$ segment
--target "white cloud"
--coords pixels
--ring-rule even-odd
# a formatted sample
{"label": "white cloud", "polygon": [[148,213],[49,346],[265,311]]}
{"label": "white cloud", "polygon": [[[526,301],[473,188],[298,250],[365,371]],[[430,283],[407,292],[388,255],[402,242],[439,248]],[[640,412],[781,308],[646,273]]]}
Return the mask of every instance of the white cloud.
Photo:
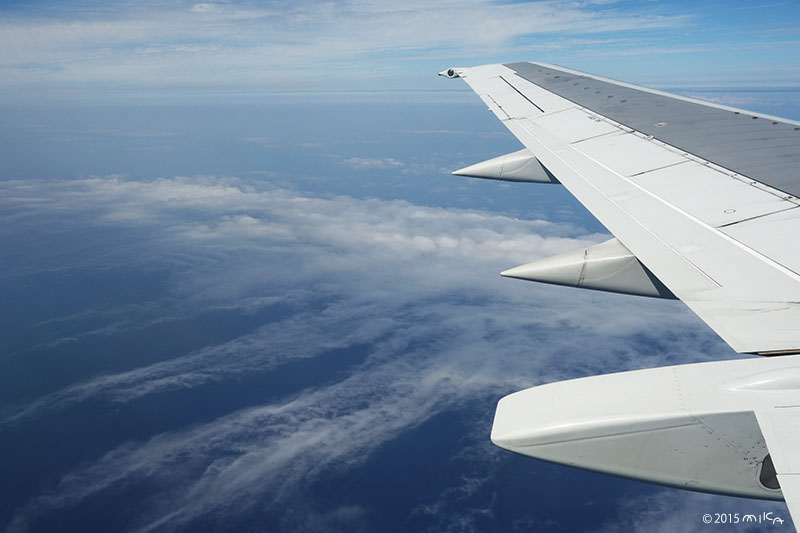
{"label": "white cloud", "polygon": [[[596,533],[640,532],[665,533],[680,531],[688,533],[701,533],[714,528],[728,527],[743,532],[767,531],[771,530],[782,531],[791,530],[791,520],[785,503],[764,501],[743,498],[725,497],[672,490],[664,490],[651,495],[630,498],[626,501],[621,502],[618,520],[604,524],[591,532]],[[759,516],[768,513],[773,517],[782,519],[784,524],[749,522],[726,523],[721,527],[719,523],[708,524],[703,521],[703,514],[710,514],[713,520],[716,515],[733,515],[738,514],[740,518],[748,514]]]}
{"label": "white cloud", "polygon": [[[59,18],[11,16],[0,21],[0,44],[5,52],[0,58],[0,75],[7,87],[20,84],[45,88],[52,84],[74,83],[109,86],[124,83],[139,87],[178,87],[288,89],[370,88],[396,86],[398,75],[409,68],[398,54],[409,58],[474,56],[477,49],[485,57],[504,50],[519,37],[531,34],[551,35],[668,28],[683,25],[687,17],[623,13],[590,5],[558,2],[532,2],[501,4],[487,0],[449,0],[433,4],[417,1],[399,4],[376,0],[355,0],[333,3],[287,2],[270,9],[239,3],[199,3],[187,8],[163,6],[148,10],[132,8],[88,17],[84,12],[64,10]],[[511,47],[516,54],[528,47]]]}
{"label": "white cloud", "polygon": [[191,12],[198,13],[223,13],[224,11],[223,5],[218,3],[199,3],[192,6]]}
{"label": "white cloud", "polygon": [[[129,442],[64,476],[58,486],[19,509],[10,530],[23,530],[42,516],[62,512],[123,486],[145,485],[167,487],[144,504],[134,529],[147,530],[185,525],[210,512],[239,513],[253,505],[290,505],[321,473],[340,472],[360,463],[380,446],[443,411],[547,381],[628,368],[718,358],[731,352],[680,303],[592,293],[498,278],[502,268],[594,243],[608,236],[584,234],[576,227],[539,220],[520,220],[488,212],[427,207],[401,201],[361,200],[348,197],[315,197],[261,183],[208,177],[134,181],[114,177],[69,181],[0,181],[0,222],[6,225],[61,219],[63,231],[78,233],[87,226],[139,230],[148,238],[135,248],[115,247],[84,258],[86,268],[119,262],[137,268],[170,268],[175,275],[163,302],[152,304],[146,320],[174,320],[213,308],[256,309],[280,303],[294,309],[289,315],[232,340],[149,365],[77,383],[5,412],[4,428],[71,410],[79,411],[84,403],[118,406],[269,371],[304,359],[334,357],[334,349],[368,345],[367,358],[348,374],[325,385],[225,414],[193,427],[178,427],[144,441]],[[328,516],[307,515],[316,520],[343,520],[363,515],[359,507]],[[142,328],[144,323],[121,322],[112,314],[111,328]],[[480,476],[452,492],[457,498],[481,483]],[[19,269],[41,269],[41,258],[33,257]],[[105,330],[90,330],[70,336],[105,335]],[[488,469],[500,450],[484,455]],[[489,428],[475,425],[475,439]]]}
{"label": "white cloud", "polygon": [[342,161],[342,163],[356,169],[369,169],[384,168],[401,167],[405,164],[393,158],[368,158],[352,157]]}

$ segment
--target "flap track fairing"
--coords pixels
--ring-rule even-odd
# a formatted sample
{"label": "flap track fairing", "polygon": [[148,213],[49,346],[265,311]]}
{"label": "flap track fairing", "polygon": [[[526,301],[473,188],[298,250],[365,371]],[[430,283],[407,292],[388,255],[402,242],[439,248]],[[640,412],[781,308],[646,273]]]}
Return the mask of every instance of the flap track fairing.
{"label": "flap track fairing", "polygon": [[545,283],[627,294],[660,298],[675,299],[674,294],[621,243],[616,238],[593,246],[519,266],[502,272],[502,276]]}
{"label": "flap track fairing", "polygon": [[516,182],[549,183],[559,184],[559,181],[539,161],[527,148],[518,151],[477,163],[453,172],[452,175]]}

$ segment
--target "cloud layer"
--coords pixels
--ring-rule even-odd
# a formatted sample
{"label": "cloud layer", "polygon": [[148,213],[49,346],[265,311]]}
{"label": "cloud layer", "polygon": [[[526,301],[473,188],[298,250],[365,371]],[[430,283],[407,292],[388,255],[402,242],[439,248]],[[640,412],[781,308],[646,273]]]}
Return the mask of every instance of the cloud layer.
{"label": "cloud layer", "polygon": [[[418,516],[446,517],[452,501],[485,486],[494,467],[507,456],[485,443],[492,402],[506,393],[543,382],[604,372],[733,356],[728,348],[680,304],[543,286],[498,278],[503,268],[592,244],[608,236],[588,235],[576,227],[539,220],[519,220],[489,212],[435,208],[398,201],[313,196],[267,184],[230,178],[200,177],[137,181],[112,177],[69,181],[0,181],[2,227],[28,227],[42,233],[57,219],[62,249],[17,258],[11,275],[22,279],[44,268],[93,272],[125,265],[136,269],[168,271],[170,281],[160,299],[143,304],[135,318],[124,308],[110,313],[106,327],[80,330],[81,315],[54,317],[61,324],[75,323],[67,338],[49,337],[50,344],[113,336],[121,330],[144,330],[150,323],[176,321],[218,309],[245,314],[280,306],[289,311],[235,338],[118,372],[86,378],[0,412],[0,433],[93,409],[124,409],[189,393],[214,394],[212,387],[274,374],[301,362],[340,365],[341,372],[301,390],[263,395],[225,412],[119,444],[68,473],[57,484],[18,509],[7,531],[35,530],[45,518],[65,514],[133,487],[146,493],[125,526],[140,531],[189,528],[200,518],[223,517],[230,523],[258,508],[286,509],[284,529],[367,524],[368,507],[320,508],[307,498],[308,487],[327,476],[357,468],[383,446],[443,413],[481,406],[480,419],[465,437],[475,475],[418,508]],[[78,260],[63,261],[88,228],[106,228],[108,240],[81,249]],[[458,518],[462,531],[477,524],[478,515]],[[340,359],[361,349],[364,357],[346,365]],[[689,496],[674,505],[697,506]]]}
{"label": "cloud layer", "polygon": [[[169,75],[172,80],[180,80],[202,61],[213,61],[216,68],[233,59],[227,70],[245,75],[244,66],[260,80],[259,70],[279,68],[288,72],[311,60],[322,68],[334,63],[345,66],[354,59],[369,56],[412,56],[422,50],[452,51],[480,46],[498,47],[524,35],[542,33],[553,35],[564,33],[574,34],[675,27],[686,21],[686,17],[619,11],[591,2],[492,3],[485,0],[449,0],[432,5],[418,1],[396,4],[379,0],[327,3],[311,2],[275,2],[264,8],[257,3],[221,2],[194,4],[183,2],[167,9],[158,3],[135,7],[120,5],[110,9],[57,9],[20,12],[0,25],[0,41],[9,48],[6,65],[30,64],[30,70],[57,71],[124,79],[136,72],[154,80],[157,73]],[[75,51],[94,50],[82,67],[73,62]],[[180,58],[185,67],[171,74],[164,69]],[[113,56],[126,62],[113,69],[108,60]]]}
{"label": "cloud layer", "polygon": [[[687,16],[609,9],[603,3],[554,1],[497,3],[484,0],[439,1],[436,5],[415,1],[398,4],[377,0],[329,3],[313,2],[275,2],[265,5],[250,2],[156,3],[84,6],[76,10],[54,5],[49,9],[10,9],[0,24],[0,44],[5,52],[0,58],[0,72],[4,87],[33,86],[63,91],[74,87],[90,89],[100,84],[107,89],[137,87],[218,90],[280,90],[398,88],[396,83],[411,64],[422,59],[473,57],[478,49],[484,58],[502,52],[511,53],[510,44],[525,35],[569,35],[671,28],[685,24]],[[399,88],[414,87],[423,75],[421,71]]]}

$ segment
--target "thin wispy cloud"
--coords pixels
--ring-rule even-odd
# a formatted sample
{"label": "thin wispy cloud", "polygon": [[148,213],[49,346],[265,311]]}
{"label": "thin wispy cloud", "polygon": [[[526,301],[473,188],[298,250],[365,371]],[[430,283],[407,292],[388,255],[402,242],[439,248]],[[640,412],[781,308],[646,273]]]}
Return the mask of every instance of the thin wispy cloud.
{"label": "thin wispy cloud", "polygon": [[391,168],[401,167],[405,166],[404,163],[393,158],[369,158],[353,157],[342,160],[342,164],[349,166],[356,169],[368,169]]}
{"label": "thin wispy cloud", "polygon": [[[135,181],[111,177],[72,181],[1,182],[4,221],[40,221],[70,213],[63,231],[79,233],[88,226],[139,232],[149,237],[137,248],[104,249],[100,257],[85,256],[82,268],[106,268],[116,264],[172,270],[172,283],[162,302],[151,304],[142,321],[168,321],[218,308],[254,310],[277,305],[292,306],[294,312],[232,340],[122,372],[108,374],[63,388],[4,411],[0,432],[84,409],[86,405],[133,406],[138,402],[269,373],[306,359],[320,363],[343,349],[367,346],[366,358],[351,371],[323,385],[239,408],[197,424],[126,442],[64,476],[56,487],[19,508],[7,531],[27,531],[42,519],[86,504],[124,487],[147,487],[151,494],[131,518],[130,530],[180,529],[209,514],[246,515],[249,509],[303,506],[305,489],[323,477],[361,465],[377,448],[443,412],[484,401],[487,411],[466,438],[482,443],[472,450],[475,476],[418,509],[417,513],[448,512],[458,500],[488,482],[487,471],[505,453],[486,444],[491,403],[502,395],[537,383],[613,370],[718,358],[731,352],[680,303],[568,290],[501,279],[495,273],[506,267],[590,244],[607,236],[586,234],[574,226],[537,220],[526,221],[486,212],[425,207],[401,201],[359,200],[344,196],[321,198],[278,187],[228,178],[201,177]],[[286,513],[284,529],[295,529],[330,520],[364,520],[358,508],[329,515],[333,511]],[[86,331],[87,335],[103,335],[147,325],[127,322],[106,331]],[[39,257],[22,264],[16,274],[38,268]],[[462,531],[480,517],[460,516]],[[611,308],[618,319],[607,320]]]}
{"label": "thin wispy cloud", "polygon": [[[667,533],[677,531],[683,531],[687,533],[702,533],[722,523],[741,532],[780,531],[792,530],[791,519],[784,502],[772,502],[741,498],[722,498],[712,495],[671,490],[663,490],[650,495],[634,497],[621,502],[618,519],[594,529],[589,533],[621,533],[625,532],[644,533]],[[751,522],[743,520],[744,515],[767,516],[776,519],[774,523],[755,520]],[[711,515],[712,520],[725,520],[710,525],[702,520],[705,514]],[[734,516],[738,517],[737,522],[732,521]]]}
{"label": "thin wispy cloud", "polygon": [[450,0],[433,5],[417,1],[400,4],[374,0],[331,4],[310,2],[272,4],[269,8],[239,3],[188,3],[144,9],[118,6],[114,9],[38,11],[32,8],[9,13],[0,25],[0,44],[6,52],[0,57],[0,72],[5,85],[85,84],[202,87],[209,89],[233,86],[266,89],[302,89],[340,87],[359,88],[359,82],[376,89],[409,68],[390,60],[395,55],[471,56],[480,49],[485,58],[522,36],[596,33],[672,28],[685,24],[690,17],[682,15],[663,15],[622,11],[595,4],[567,2],[496,3],[485,0]]}

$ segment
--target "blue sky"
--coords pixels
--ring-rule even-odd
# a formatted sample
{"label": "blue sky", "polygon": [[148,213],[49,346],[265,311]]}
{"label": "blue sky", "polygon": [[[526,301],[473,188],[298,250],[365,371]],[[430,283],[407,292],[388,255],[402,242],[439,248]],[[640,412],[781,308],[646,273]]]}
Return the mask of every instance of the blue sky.
{"label": "blue sky", "polygon": [[605,229],[562,188],[457,178],[450,171],[521,147],[464,84],[435,76],[443,67],[500,61],[541,60],[775,115],[800,119],[799,9],[793,2],[488,2],[477,0],[397,3],[366,1],[330,3],[296,2],[4,2],[0,7],[0,344],[0,530],[5,532],[104,531],[420,531],[709,531],[699,518],[706,512],[775,512],[788,519],[785,505],[665,489],[522,458],[491,445],[488,436],[497,398],[532,385],[599,373],[738,357],[682,304],[533,284],[498,277],[500,270],[609,239]]}
{"label": "blue sky", "polygon": [[439,89],[443,82],[433,75],[446,66],[479,64],[515,60],[542,60],[648,85],[669,86],[798,85],[800,74],[796,62],[800,9],[795,2],[710,1],[706,2],[598,1],[499,2],[484,0],[447,0],[433,4],[419,0],[400,3],[372,0],[332,2],[177,2],[5,2],[0,8],[0,44],[4,51],[0,65],[0,91],[12,98],[70,97],[89,100],[112,95],[161,97],[172,95],[215,94],[230,98],[255,91]]}

